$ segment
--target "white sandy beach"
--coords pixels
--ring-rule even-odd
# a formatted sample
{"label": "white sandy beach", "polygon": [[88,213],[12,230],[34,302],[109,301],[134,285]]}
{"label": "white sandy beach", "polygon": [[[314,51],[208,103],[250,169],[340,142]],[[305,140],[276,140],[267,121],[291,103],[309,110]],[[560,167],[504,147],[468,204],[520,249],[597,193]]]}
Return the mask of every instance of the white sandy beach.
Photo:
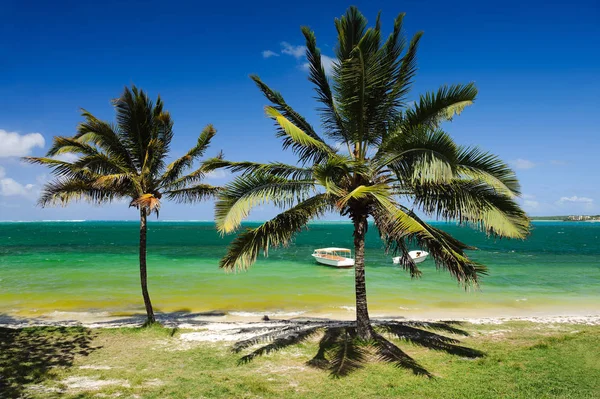
{"label": "white sandy beach", "polygon": [[[157,320],[165,327],[192,331],[180,334],[183,341],[216,342],[231,342],[250,338],[276,328],[292,324],[300,326],[308,326],[320,324],[326,325],[341,322],[349,322],[353,319],[348,317],[326,318],[309,317],[275,318],[263,322],[259,316],[249,317],[235,316],[224,314],[215,313],[211,314],[157,314]],[[105,328],[138,327],[145,321],[145,315],[136,315],[128,317],[117,317],[102,313],[66,312],[56,312],[53,314],[38,318],[23,318],[0,315],[0,327],[15,328],[42,326],[80,326],[90,328]],[[507,322],[520,321],[538,323],[546,325],[563,324],[600,325],[600,313],[584,315],[541,315],[498,317],[473,317],[451,318],[452,321],[479,324],[499,325]],[[382,317],[375,316],[371,318],[374,323],[392,320],[407,322],[433,322],[450,319],[446,318],[428,318]]]}

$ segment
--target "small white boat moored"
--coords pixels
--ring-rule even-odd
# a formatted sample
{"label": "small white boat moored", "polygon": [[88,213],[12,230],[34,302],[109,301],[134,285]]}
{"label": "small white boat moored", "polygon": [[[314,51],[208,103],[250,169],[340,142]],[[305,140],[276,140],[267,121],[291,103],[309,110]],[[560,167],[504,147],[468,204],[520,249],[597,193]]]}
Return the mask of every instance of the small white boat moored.
{"label": "small white boat moored", "polygon": [[349,256],[351,256],[351,250],[344,248],[337,248],[333,247],[331,248],[327,248],[315,249],[312,255],[319,263],[329,266],[341,268],[349,268],[354,266],[355,260]]}
{"label": "small white boat moored", "polygon": [[[425,251],[420,250],[418,251],[411,251],[410,250],[409,255],[414,262],[416,264],[420,263],[424,261],[425,261],[429,254]],[[394,257],[393,259],[393,263],[395,264],[399,264],[400,262],[401,257]]]}

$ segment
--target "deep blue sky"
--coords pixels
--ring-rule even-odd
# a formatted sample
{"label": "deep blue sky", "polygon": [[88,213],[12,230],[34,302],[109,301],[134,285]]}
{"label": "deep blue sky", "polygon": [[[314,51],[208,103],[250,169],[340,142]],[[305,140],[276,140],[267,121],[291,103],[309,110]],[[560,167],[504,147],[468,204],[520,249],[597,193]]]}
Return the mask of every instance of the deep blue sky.
{"label": "deep blue sky", "polygon": [[[350,4],[356,4],[372,22],[380,9],[384,31],[390,31],[395,16],[404,10],[406,34],[425,31],[419,53],[419,71],[412,97],[445,83],[476,82],[480,93],[476,103],[445,128],[461,143],[481,145],[514,164],[523,186],[525,209],[531,214],[600,213],[599,133],[600,89],[600,7],[596,1],[542,2],[507,1],[503,2],[392,1],[324,2],[159,2],[30,2],[4,0],[1,5],[0,56],[0,220],[73,219],[135,219],[137,213],[122,203],[101,208],[85,205],[46,209],[35,208],[35,197],[48,177],[47,169],[21,164],[17,154],[43,155],[54,135],[73,135],[82,106],[101,118],[114,119],[109,100],[118,96],[125,85],[135,83],[155,97],[159,92],[175,121],[174,154],[179,155],[192,145],[204,124],[213,123],[219,131],[210,153],[223,149],[230,160],[293,161],[293,154],[282,152],[270,121],[263,114],[264,99],[247,75],[257,73],[272,87],[282,92],[286,100],[318,126],[312,90],[302,66],[304,60],[282,52],[284,41],[293,46],[302,45],[301,24],[314,28],[323,54],[332,56],[335,39],[334,17],[342,15]],[[161,214],[162,219],[212,219],[212,203],[192,207],[164,204]],[[264,219],[273,213],[266,207],[252,214],[251,219]],[[228,177],[213,176],[212,183],[223,183]],[[25,135],[38,132],[45,138],[43,147],[39,136]],[[262,53],[268,50],[278,55],[265,58]]]}

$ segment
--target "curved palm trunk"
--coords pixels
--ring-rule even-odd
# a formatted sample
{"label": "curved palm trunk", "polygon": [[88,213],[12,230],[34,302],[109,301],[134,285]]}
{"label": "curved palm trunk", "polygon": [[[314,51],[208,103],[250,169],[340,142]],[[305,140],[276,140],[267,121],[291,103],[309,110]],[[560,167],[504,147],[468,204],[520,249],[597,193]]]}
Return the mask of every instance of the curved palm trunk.
{"label": "curved palm trunk", "polygon": [[141,208],[140,211],[140,245],[139,250],[140,272],[140,276],[142,292],[147,315],[147,319],[146,324],[150,324],[155,322],[155,318],[147,286],[146,252],[147,223],[146,222],[147,217],[145,209]]}
{"label": "curved palm trunk", "polygon": [[364,246],[367,227],[367,220],[366,216],[361,216],[354,219],[354,235],[355,257],[355,286],[357,334],[360,339],[366,340],[370,340],[372,336],[372,330],[368,313],[366,289],[364,261]]}

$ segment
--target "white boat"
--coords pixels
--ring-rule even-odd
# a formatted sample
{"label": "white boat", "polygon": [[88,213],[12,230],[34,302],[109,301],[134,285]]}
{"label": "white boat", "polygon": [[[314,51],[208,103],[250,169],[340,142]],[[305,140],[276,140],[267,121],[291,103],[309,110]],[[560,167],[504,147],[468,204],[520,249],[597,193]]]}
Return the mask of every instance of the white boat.
{"label": "white boat", "polygon": [[354,266],[355,260],[349,256],[351,256],[351,250],[344,248],[337,248],[333,247],[331,248],[327,248],[315,249],[312,255],[319,263],[329,266],[341,268],[349,268]]}
{"label": "white boat", "polygon": [[[411,251],[410,250],[409,255],[414,262],[416,264],[420,263],[424,261],[425,261],[429,254],[425,251],[419,250],[421,251]],[[393,259],[393,263],[395,264],[399,264],[401,259],[401,257],[394,257]]]}

